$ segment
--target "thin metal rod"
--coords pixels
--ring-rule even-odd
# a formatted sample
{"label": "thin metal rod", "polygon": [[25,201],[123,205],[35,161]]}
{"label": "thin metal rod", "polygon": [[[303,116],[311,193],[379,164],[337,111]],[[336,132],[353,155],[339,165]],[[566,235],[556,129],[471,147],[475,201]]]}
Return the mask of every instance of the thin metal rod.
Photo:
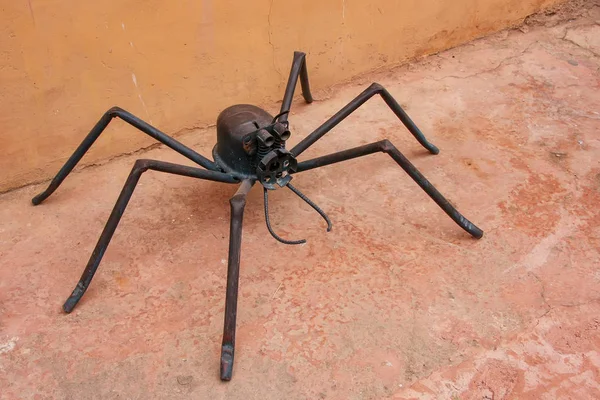
{"label": "thin metal rod", "polygon": [[92,254],[80,279],[72,293],[63,306],[64,311],[68,313],[72,311],[86,291],[90,284],[115,231],[142,173],[148,170],[152,170],[202,179],[227,183],[236,183],[237,181],[229,175],[223,173],[175,164],[153,160],[138,160],[133,167],[121,192]]}
{"label": "thin metal rod", "polygon": [[113,107],[106,112],[96,124],[53,179],[46,190],[33,198],[31,203],[38,205],[51,195],[61,184],[78,163],[104,130],[113,118],[118,117],[128,123],[160,142],[203,167],[209,170],[219,170],[213,162],[152,126],[128,112],[118,107]]}
{"label": "thin metal rod", "polygon": [[241,252],[243,217],[247,194],[254,184],[254,180],[244,180],[233,197],[230,200],[231,211],[229,248],[226,295],[224,325],[220,365],[220,378],[224,381],[229,381],[232,377],[234,358],[238,292],[239,282],[239,275]]}
{"label": "thin metal rod", "polygon": [[391,156],[402,169],[434,200],[442,210],[462,228],[474,237],[478,239],[483,236],[483,231],[472,223],[453,207],[450,203],[421,173],[392,143],[387,140],[381,141],[350,149],[298,163],[297,168],[297,172],[305,171],[367,155],[379,152],[384,152]]}
{"label": "thin metal rod", "polygon": [[299,240],[287,240],[282,238],[274,232],[271,226],[270,222],[268,206],[268,190],[264,187],[264,203],[265,219],[268,230],[273,237],[278,241],[284,244],[291,245],[295,245],[307,243],[305,239]]}
{"label": "thin metal rod", "polygon": [[324,211],[313,202],[305,195],[299,191],[299,190],[289,183],[286,186],[299,197],[303,200],[309,205],[316,211],[317,211],[326,222],[327,224],[327,232],[330,232],[332,228],[332,223],[331,221]]}
{"label": "thin metal rod", "polygon": [[374,95],[379,94],[390,108],[423,147],[433,154],[438,154],[439,150],[436,146],[429,142],[421,131],[386,89],[378,83],[374,83],[365,90],[349,103],[304,139],[291,149],[291,153],[296,157],[303,152],[357,109]]}
{"label": "thin metal rod", "polygon": [[[294,94],[298,79],[299,77],[302,90],[302,95],[307,103],[312,103],[313,101],[308,78],[308,74],[306,64],[306,57],[305,53],[296,51],[294,54],[293,61],[290,72],[280,112],[282,113],[290,110]],[[288,118],[288,114],[283,114],[279,119],[280,122],[285,122]]]}
{"label": "thin metal rod", "polygon": [[382,152],[382,142],[376,142],[346,150],[341,151],[300,162],[297,165],[295,174],[296,173],[302,172],[340,162],[375,153]]}

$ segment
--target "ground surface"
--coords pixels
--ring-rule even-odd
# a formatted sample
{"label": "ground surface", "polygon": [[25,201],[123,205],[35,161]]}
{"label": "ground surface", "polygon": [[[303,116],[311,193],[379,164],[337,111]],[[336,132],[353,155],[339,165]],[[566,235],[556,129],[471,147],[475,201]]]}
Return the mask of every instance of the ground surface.
{"label": "ground surface", "polygon": [[[51,199],[35,209],[28,200],[44,186],[27,187],[0,197],[0,395],[1,399],[182,399],[186,398],[301,399],[600,399],[600,13],[597,7],[575,21],[506,32],[337,89],[310,105],[295,103],[291,124],[296,142],[376,79],[389,89],[442,152],[437,157],[426,154],[378,98],[371,101],[302,156],[310,157],[389,137],[464,214],[487,232],[479,242],[460,230],[386,155],[375,155],[295,176],[294,183],[331,215],[335,229],[327,234],[317,214],[285,190],[272,194],[272,217],[276,230],[287,238],[308,238],[306,246],[285,246],[274,241],[265,229],[260,189],[253,188],[245,214],[236,359],[233,382],[223,383],[217,378],[223,316],[229,215],[228,200],[236,187],[149,172],[144,175],[90,288],[77,309],[70,316],[61,313],[61,304],[76,283],[135,158],[184,161],[167,149],[159,148],[73,173]],[[208,129],[181,138],[186,143],[209,155],[214,133]]]}

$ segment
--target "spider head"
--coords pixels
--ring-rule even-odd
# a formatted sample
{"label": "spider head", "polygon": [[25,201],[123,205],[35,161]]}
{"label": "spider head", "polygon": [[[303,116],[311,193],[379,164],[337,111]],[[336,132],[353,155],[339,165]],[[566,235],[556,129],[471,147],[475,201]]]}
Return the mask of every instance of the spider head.
{"label": "spider head", "polygon": [[259,161],[256,173],[258,179],[263,186],[268,189],[275,189],[278,187],[276,186],[283,187],[292,179],[291,175],[296,169],[297,161],[289,151],[283,148],[277,148],[270,151]]}
{"label": "spider head", "polygon": [[266,189],[274,189],[285,186],[292,178],[290,174],[294,172],[296,168],[297,162],[295,158],[289,151],[285,149],[285,142],[290,136],[287,121],[285,123],[279,122],[275,122],[268,126],[258,131],[256,136],[258,144],[256,174],[259,181]]}
{"label": "spider head", "polygon": [[290,174],[295,171],[297,163],[293,155],[285,149],[285,143],[290,137],[289,124],[283,116],[289,112],[285,111],[273,117],[265,111],[255,106],[246,104],[241,104],[229,107],[221,112],[217,120],[217,143],[213,149],[213,155],[215,162],[223,172],[232,173],[245,178],[256,178],[266,189],[274,189],[285,186],[291,179]]}

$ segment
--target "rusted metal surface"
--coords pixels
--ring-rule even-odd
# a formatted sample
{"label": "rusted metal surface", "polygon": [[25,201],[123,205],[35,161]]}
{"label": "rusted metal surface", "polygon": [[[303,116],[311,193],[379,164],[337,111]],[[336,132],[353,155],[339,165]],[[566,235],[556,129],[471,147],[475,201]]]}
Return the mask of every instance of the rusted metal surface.
{"label": "rusted metal surface", "polygon": [[423,134],[388,91],[377,83],[373,84],[289,151],[285,147],[290,135],[288,117],[296,84],[300,80],[303,96],[306,102],[312,102],[304,53],[295,52],[280,112],[273,117],[266,111],[248,104],[234,105],[221,112],[217,120],[217,142],[213,150],[214,162],[197,153],[143,121],[118,107],[113,108],[106,112],[54,178],[46,190],[32,199],[33,205],[39,205],[56,190],[107,126],[112,118],[119,117],[153,138],[198,164],[201,168],[192,167],[153,160],[137,160],[126,182],[86,267],[74,290],[63,306],[64,311],[68,313],[73,310],[89,286],[137,184],[142,174],[149,170],[226,183],[241,183],[236,193],[231,199],[231,223],[223,340],[221,358],[221,380],[231,380],[233,369],[243,214],[247,195],[255,182],[259,182],[264,189],[265,216],[268,229],[274,238],[285,244],[302,244],[305,240],[288,241],[276,235],[270,225],[268,207],[268,191],[286,186],[306,202],[323,217],[327,224],[327,231],[331,231],[331,221],[321,209],[290,183],[294,174],[327,165],[379,152],[386,153],[463,229],[476,238],[481,238],[484,232],[458,212],[392,143],[386,140],[331,154],[298,163],[296,158],[309,147],[377,93],[423,147],[433,154],[438,154],[439,150],[425,138]]}

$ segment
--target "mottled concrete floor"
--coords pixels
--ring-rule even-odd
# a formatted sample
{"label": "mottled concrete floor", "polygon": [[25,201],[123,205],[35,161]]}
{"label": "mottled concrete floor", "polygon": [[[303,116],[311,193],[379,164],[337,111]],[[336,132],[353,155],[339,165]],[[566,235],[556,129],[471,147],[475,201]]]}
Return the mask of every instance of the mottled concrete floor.
{"label": "mottled concrete floor", "polygon": [[[0,196],[0,398],[5,399],[238,399],[600,399],[600,16],[598,12],[565,24],[504,32],[322,94],[312,106],[296,102],[291,120],[295,143],[375,80],[389,89],[442,152],[437,157],[426,153],[378,98],[371,101],[302,156],[311,157],[389,137],[450,200],[487,233],[477,242],[456,226],[388,156],[378,154],[295,176],[294,183],[330,214],[335,226],[329,234],[317,214],[286,190],[273,193],[271,214],[276,230],[287,238],[308,238],[306,246],[285,246],[270,238],[264,224],[261,191],[254,187],[245,212],[236,361],[233,381],[223,384],[217,377],[223,318],[230,197],[236,187],[150,172],[144,175],[87,295],[71,315],[62,314],[60,307],[78,279],[135,158],[186,161],[163,147],[75,172],[45,204],[34,208],[29,201],[44,185],[22,189]],[[215,130],[207,129],[184,136],[181,140],[209,155]],[[134,135],[122,122],[110,127]]]}

